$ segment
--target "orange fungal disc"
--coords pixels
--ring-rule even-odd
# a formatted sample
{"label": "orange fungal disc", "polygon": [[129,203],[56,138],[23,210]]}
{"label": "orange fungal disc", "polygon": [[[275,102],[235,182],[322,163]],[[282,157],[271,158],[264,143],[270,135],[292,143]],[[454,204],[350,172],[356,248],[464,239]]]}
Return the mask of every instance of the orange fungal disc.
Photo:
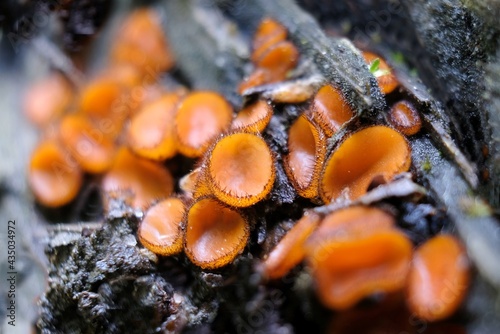
{"label": "orange fungal disc", "polygon": [[266,51],[272,46],[282,41],[286,40],[287,36],[287,32],[286,28],[276,21],[270,18],[264,18],[260,24],[254,36],[252,46],[253,50],[252,55],[252,62],[256,63],[262,55]]}
{"label": "orange fungal disc", "polygon": [[171,52],[164,34],[162,30],[159,16],[151,9],[143,9],[136,10],[129,15],[121,28],[111,51],[111,59],[112,63],[123,63],[132,64],[148,72],[158,72],[170,69],[174,63],[174,58]]}
{"label": "orange fungal disc", "polygon": [[212,148],[208,155],[207,170],[207,179],[213,193],[219,200],[229,205],[237,207],[246,207],[254,204],[263,199],[270,191],[274,183],[275,175],[274,160],[270,149],[266,143],[260,136],[249,133],[234,133],[222,137]]}
{"label": "orange fungal disc", "polygon": [[208,147],[213,139],[218,135],[229,128],[232,118],[232,107],[222,96],[214,92],[206,91],[199,91],[188,94],[180,104],[177,113],[175,120],[175,129],[178,142],[179,151],[186,156],[191,157],[200,157]]}
{"label": "orange fungal disc", "polygon": [[412,264],[407,285],[407,302],[410,309],[420,318],[427,321],[436,321],[444,319],[450,316],[459,308],[467,293],[470,279],[470,265],[465,250],[460,242],[452,235],[443,234],[434,237],[424,243],[416,250]]}
{"label": "orange fungal disc", "polygon": [[171,197],[157,203],[148,209],[139,227],[137,232],[139,239],[143,245],[154,253],[165,256],[173,255],[181,252],[183,247],[183,235],[181,223],[184,217],[185,211],[184,203],[178,198]]}
{"label": "orange fungal disc", "polygon": [[130,147],[137,154],[144,157],[155,160],[164,160],[173,157],[177,151],[177,147],[174,129],[174,122],[176,109],[181,97],[173,92],[165,95],[161,98],[144,106],[141,111],[131,118],[127,134],[127,140]]}
{"label": "orange fungal disc", "polygon": [[355,115],[349,105],[343,96],[340,90],[328,84],[320,88],[313,100],[312,105],[309,111],[312,115],[313,119],[317,122],[329,137],[339,130],[340,127]]}
{"label": "orange fungal disc", "polygon": [[320,181],[320,195],[325,204],[342,196],[346,196],[352,200],[356,199],[366,193],[370,184],[375,177],[382,177],[386,180],[390,180],[394,176],[409,169],[411,162],[411,149],[405,137],[398,132],[386,126],[371,126],[356,132],[343,141],[327,160]]}
{"label": "orange fungal disc", "polygon": [[311,241],[314,242],[316,237],[320,240],[326,237],[339,239],[343,238],[346,240],[372,234],[376,231],[389,230],[395,228],[395,220],[392,215],[378,208],[365,206],[353,206],[348,208],[336,211],[326,216],[319,227],[311,237]]}
{"label": "orange fungal disc", "polygon": [[59,132],[62,143],[66,146],[71,153],[73,157],[80,165],[84,171],[91,173],[100,173],[106,171],[111,167],[116,150],[115,144],[92,124],[91,120],[80,114],[72,114],[64,117],[60,125]]}
{"label": "orange fungal disc", "polygon": [[305,115],[303,113],[292,125],[289,130],[288,139],[288,154],[284,160],[285,171],[299,195],[308,198],[314,198],[318,196],[318,190],[320,170],[323,164],[326,152],[326,138],[322,130]]}
{"label": "orange fungal disc", "polygon": [[320,300],[329,308],[340,310],[348,309],[364,298],[376,292],[394,292],[403,288],[406,278],[411,258],[412,245],[404,233],[394,230],[379,232],[356,240],[339,242],[324,240],[319,247],[315,247],[309,251],[308,256],[316,283]]}
{"label": "orange fungal disc", "polygon": [[118,152],[112,167],[105,175],[102,181],[102,188],[105,193],[130,192],[133,197],[133,208],[144,209],[154,201],[170,196],[173,190],[174,182],[170,172],[160,164],[155,162],[138,157],[133,154],[126,148],[121,148]]}
{"label": "orange fungal disc", "polygon": [[243,250],[247,243],[249,236],[249,228],[248,223],[244,217],[237,211],[222,204],[214,198],[209,197],[205,197],[194,203],[188,211],[187,218],[185,240],[185,251],[189,259],[195,264],[204,269],[216,269],[231,263],[238,254]]}
{"label": "orange fungal disc", "polygon": [[404,101],[400,101],[393,105],[389,112],[389,120],[392,125],[399,131],[405,135],[410,136],[415,134],[419,132],[421,128],[422,124],[421,119],[418,112],[415,108],[410,102]]}
{"label": "orange fungal disc", "polygon": [[363,52],[363,55],[369,67],[375,59],[379,59],[379,63],[378,70],[374,74],[378,82],[380,88],[383,94],[388,94],[395,90],[399,84],[399,82],[394,74],[392,70],[385,61],[385,60],[375,54],[368,52]]}
{"label": "orange fungal disc", "polygon": [[232,122],[231,127],[233,130],[249,132],[254,133],[259,133],[263,131],[270,121],[273,114],[273,109],[271,105],[264,100],[259,100],[245,107],[240,111]]}
{"label": "orange fungal disc", "polygon": [[26,115],[30,121],[39,126],[45,126],[62,115],[69,105],[73,97],[73,92],[71,86],[61,74],[54,73],[31,86],[24,97],[24,110]]}
{"label": "orange fungal disc", "polygon": [[404,286],[410,265],[412,250],[412,244],[405,234],[392,227],[394,221],[392,217],[377,209],[361,207],[352,207],[335,212],[326,217],[321,225],[311,236],[306,243],[306,255],[313,272],[319,297],[326,307],[337,310],[344,310],[353,306],[364,298],[378,292],[390,293],[401,290]]}
{"label": "orange fungal disc", "polygon": [[262,269],[264,276],[265,276],[271,279],[277,279],[286,275],[290,270],[301,262],[305,255],[304,245],[305,241],[319,224],[321,219],[320,216],[311,211],[305,213],[301,219],[293,226],[273,249],[263,263]]}
{"label": "orange fungal disc", "polygon": [[262,70],[264,69],[259,69],[257,68],[256,70],[243,80],[240,84],[238,88],[238,92],[243,95],[247,90],[252,88],[255,87],[266,84],[269,80],[270,75],[269,75],[268,71]]}
{"label": "orange fungal disc", "polygon": [[268,49],[261,57],[256,64],[256,67],[264,70],[269,73],[267,84],[284,80],[288,71],[292,69],[297,65],[299,57],[299,53],[294,44],[288,41],[282,41]]}
{"label": "orange fungal disc", "polygon": [[81,91],[79,101],[79,110],[90,117],[99,118],[107,117],[114,112],[113,108],[116,108],[116,106],[122,96],[123,90],[123,86],[113,79],[107,78],[96,78],[96,79],[87,84]]}
{"label": "orange fungal disc", "polygon": [[35,150],[32,155],[29,168],[28,181],[31,189],[37,201],[45,206],[54,208],[62,206],[72,201],[78,193],[81,187],[83,178],[83,174],[78,164],[71,159],[69,153],[65,152],[58,142],[52,140],[48,140],[41,143]]}

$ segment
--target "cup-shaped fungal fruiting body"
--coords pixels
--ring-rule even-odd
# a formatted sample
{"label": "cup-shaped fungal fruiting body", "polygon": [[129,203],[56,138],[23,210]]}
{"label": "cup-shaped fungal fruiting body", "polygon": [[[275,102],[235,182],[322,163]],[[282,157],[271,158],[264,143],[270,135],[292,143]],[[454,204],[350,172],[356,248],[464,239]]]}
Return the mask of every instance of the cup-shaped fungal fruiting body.
{"label": "cup-shaped fungal fruiting body", "polygon": [[392,227],[394,223],[392,217],[375,208],[353,207],[335,212],[327,216],[319,227],[306,242],[306,255],[308,262],[311,267],[319,298],[327,307],[337,310],[347,309],[355,305],[364,298],[378,292],[390,293],[401,290],[404,286],[410,265],[412,250],[412,244],[405,234]]}
{"label": "cup-shaped fungal fruiting body", "polygon": [[65,116],[60,123],[59,134],[62,142],[84,171],[91,173],[101,173],[107,170],[111,167],[116,151],[116,147],[113,141],[95,126],[89,118],[81,114],[71,114]]}
{"label": "cup-shaped fungal fruiting body", "polygon": [[430,239],[420,246],[415,252],[407,284],[407,303],[410,310],[420,318],[427,321],[437,321],[449,317],[459,308],[467,293],[470,277],[470,265],[465,250],[460,241],[451,235],[441,234]]}
{"label": "cup-shaped fungal fruiting body", "polygon": [[212,147],[208,153],[206,165],[206,179],[212,192],[218,199],[227,204],[236,207],[246,207],[254,204],[266,197],[274,185],[275,176],[274,157],[266,142],[259,135],[248,133],[230,133],[220,138]]}
{"label": "cup-shaped fungal fruiting body", "polygon": [[174,186],[172,176],[166,168],[160,164],[137,156],[131,153],[127,148],[123,147],[118,151],[112,167],[104,176],[102,182],[102,188],[105,193],[116,193],[118,192],[131,193],[133,197],[132,206],[139,209],[144,209],[156,200],[163,199],[171,195]]}
{"label": "cup-shaped fungal fruiting body", "polygon": [[285,172],[299,195],[308,198],[313,198],[318,197],[318,190],[320,174],[326,154],[326,136],[319,126],[303,113],[296,120],[289,129],[288,136],[288,154],[284,159]]}
{"label": "cup-shaped fungal fruiting body", "polygon": [[87,83],[80,92],[77,106],[81,112],[90,117],[100,119],[108,117],[116,113],[115,109],[124,93],[124,86],[113,78],[106,76],[102,76],[94,79]]}
{"label": "cup-shaped fungal fruiting body", "polygon": [[294,44],[286,40],[287,34],[286,28],[272,19],[266,18],[262,22],[258,28],[254,37],[253,44],[252,61],[255,66],[254,70],[240,85],[238,89],[240,94],[244,94],[246,90],[260,85],[279,82],[286,79],[288,72],[297,66],[299,58],[299,52]]}
{"label": "cup-shaped fungal fruiting body", "polygon": [[194,203],[189,209],[186,216],[186,227],[184,249],[189,259],[198,266],[204,269],[214,269],[222,267],[232,262],[237,255],[245,248],[249,237],[249,224],[246,218],[238,211],[225,205],[213,197],[203,197]]}
{"label": "cup-shaped fungal fruiting body", "polygon": [[263,263],[261,269],[264,276],[270,279],[277,279],[286,275],[289,271],[303,260],[305,255],[304,243],[321,221],[321,217],[312,211],[310,211],[305,213],[301,219],[292,227],[272,250]]}
{"label": "cup-shaped fungal fruiting body", "polygon": [[73,92],[69,82],[60,74],[54,73],[30,86],[24,97],[24,111],[29,120],[38,126],[45,126],[60,117],[67,108],[71,102],[73,97]]}
{"label": "cup-shaped fungal fruiting body", "polygon": [[270,121],[273,114],[273,108],[267,101],[263,100],[258,100],[246,106],[240,111],[238,113],[232,122],[231,129],[237,131],[241,131],[255,133],[259,133],[263,131]]}
{"label": "cup-shaped fungal fruiting body", "polygon": [[[383,94],[388,94],[395,90],[399,84],[398,80],[389,66],[384,59],[373,53],[365,51],[363,54],[365,61],[372,71],[373,74],[377,80],[379,87]],[[373,68],[374,62],[378,62],[376,68]]]}
{"label": "cup-shaped fungal fruiting body", "polygon": [[388,115],[388,119],[392,126],[405,135],[408,136],[414,135],[420,131],[422,124],[421,119],[418,112],[414,106],[410,102],[406,101],[401,101],[394,104],[391,108]]}
{"label": "cup-shaped fungal fruiting body", "polygon": [[258,61],[261,56],[272,46],[282,41],[286,40],[287,36],[287,32],[286,28],[276,21],[270,18],[264,18],[257,29],[253,38],[252,47],[253,51],[252,52],[251,59],[254,64]]}
{"label": "cup-shaped fungal fruiting body", "polygon": [[299,53],[295,45],[288,41],[282,41],[269,48],[259,59],[256,64],[256,67],[262,69],[268,73],[269,73],[267,83],[277,82],[285,79],[287,72],[294,68],[297,65],[299,57]]}
{"label": "cup-shaped fungal fruiting body", "polygon": [[133,11],[126,19],[114,40],[111,52],[110,59],[113,64],[132,64],[144,72],[151,73],[158,73],[170,69],[174,63],[174,58],[171,52],[161,26],[160,18],[154,10],[144,8]]}
{"label": "cup-shaped fungal fruiting body", "polygon": [[352,118],[354,114],[350,106],[339,89],[327,84],[319,89],[314,98],[308,112],[312,115],[313,119],[319,124],[328,137],[332,136],[341,126]]}
{"label": "cup-shaped fungal fruiting body", "polygon": [[179,151],[186,156],[191,157],[200,157],[209,146],[212,140],[217,136],[228,129],[232,120],[233,112],[231,105],[220,95],[214,92],[208,91],[197,91],[189,94],[182,100],[178,108],[175,120],[175,131],[177,138]]}
{"label": "cup-shaped fungal fruiting body", "polygon": [[182,251],[183,245],[183,232],[181,224],[183,220],[185,212],[185,205],[181,199],[173,197],[169,197],[157,203],[149,208],[140,224],[137,232],[139,239],[144,246],[153,252],[160,255],[167,256],[176,254]]}
{"label": "cup-shaped fungal fruiting body", "polygon": [[40,144],[33,153],[31,158],[28,175],[28,180],[31,189],[37,201],[43,205],[49,207],[60,207],[72,201],[78,193],[82,184],[83,174],[79,165],[73,160],[68,152],[55,140],[46,140]]}
{"label": "cup-shaped fungal fruiting body", "polygon": [[377,125],[368,127],[358,131],[346,138],[330,156],[325,163],[320,182],[320,195],[325,204],[342,196],[354,200],[366,193],[370,184],[375,177],[381,177],[385,180],[389,180],[397,174],[408,170],[411,163],[411,149],[405,137],[395,130],[386,126]]}
{"label": "cup-shaped fungal fruiting body", "polygon": [[136,114],[131,118],[128,129],[127,136],[128,145],[135,153],[143,157],[160,161],[173,157],[177,151],[176,137],[174,130],[174,123],[177,106],[181,98],[177,93],[168,93],[160,98],[147,104]]}

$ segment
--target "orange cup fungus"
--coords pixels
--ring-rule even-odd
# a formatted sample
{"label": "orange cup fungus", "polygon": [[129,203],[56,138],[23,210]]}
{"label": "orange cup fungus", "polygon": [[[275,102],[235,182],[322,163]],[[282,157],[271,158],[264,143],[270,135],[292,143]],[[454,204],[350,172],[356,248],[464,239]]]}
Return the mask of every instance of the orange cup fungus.
{"label": "orange cup fungus", "polygon": [[131,118],[127,134],[127,139],[129,146],[134,152],[143,157],[155,160],[164,160],[173,157],[177,151],[177,145],[174,130],[174,125],[175,115],[180,98],[179,94],[169,93],[154,101],[146,105],[136,114]]}
{"label": "orange cup fungus", "polygon": [[249,133],[234,133],[225,136],[215,143],[208,155],[206,177],[212,192],[219,200],[229,205],[237,207],[246,207],[254,204],[263,199],[271,191],[275,178],[275,172],[273,155],[270,149],[266,143],[260,136]]}
{"label": "orange cup fungus", "polygon": [[309,111],[313,118],[321,127],[328,137],[331,137],[334,133],[338,131],[341,126],[352,118],[354,114],[352,110],[339,89],[333,87],[332,85],[328,84],[319,89],[314,98]]}
{"label": "orange cup fungus", "polygon": [[284,160],[285,172],[299,195],[308,198],[314,198],[318,196],[319,175],[326,155],[326,137],[322,130],[303,113],[292,125],[289,130],[288,137],[288,154]]}
{"label": "orange cup fungus", "polygon": [[306,243],[306,250],[307,258],[312,270],[319,298],[327,307],[337,310],[342,310],[350,308],[363,299],[377,292],[391,293],[403,289],[410,265],[412,250],[412,244],[404,234],[393,227],[394,220],[391,216],[376,208],[362,207],[352,207],[334,212],[326,217],[319,228],[313,233]]}
{"label": "orange cup fungus", "polygon": [[256,63],[256,67],[264,70],[269,73],[268,79],[268,83],[276,82],[285,79],[286,73],[297,65],[299,56],[297,48],[289,41],[282,41],[269,48],[259,59]]}
{"label": "orange cup fungus", "polygon": [[154,253],[165,256],[173,255],[181,252],[183,247],[183,233],[181,223],[184,217],[185,211],[184,203],[178,198],[171,197],[161,201],[149,208],[140,224],[137,232],[139,239],[143,245]]}
{"label": "orange cup fungus", "polygon": [[124,87],[114,79],[106,77],[96,78],[87,84],[80,93],[78,108],[82,112],[88,116],[95,118],[101,118],[108,117],[116,111],[112,109],[116,107],[124,91]]}
{"label": "orange cup fungus", "polygon": [[249,236],[249,228],[248,223],[244,217],[236,210],[226,206],[215,199],[210,197],[203,197],[192,205],[187,214],[187,218],[185,240],[185,251],[189,259],[195,264],[204,269],[216,269],[231,263],[238,254],[243,250],[247,243]]}
{"label": "orange cup fungus", "polygon": [[175,120],[175,130],[178,141],[178,147],[180,152],[189,157],[200,157],[208,147],[213,139],[218,135],[229,128],[231,123],[233,110],[230,104],[220,95],[214,92],[206,91],[199,91],[188,94],[180,104],[178,108]]}
{"label": "orange cup fungus", "polygon": [[251,58],[255,66],[254,72],[247,77],[239,86],[238,91],[242,94],[249,89],[260,85],[278,82],[284,80],[290,70],[296,67],[299,57],[299,53],[295,45],[286,40],[287,32],[285,27],[273,20],[268,18],[263,20],[256,32],[253,42],[253,50]]}
{"label": "orange cup fungus", "polygon": [[111,167],[116,150],[114,143],[94,126],[88,118],[80,114],[71,114],[64,117],[61,122],[59,130],[61,141],[71,153],[73,157],[80,165],[84,171],[91,173],[100,173],[106,171]]}
{"label": "orange cup fungus", "polygon": [[154,201],[170,196],[173,190],[173,179],[169,171],[161,165],[155,162],[138,157],[133,154],[126,148],[121,148],[117,154],[112,167],[104,176],[102,183],[102,188],[105,193],[130,192],[133,196],[132,207],[140,209],[144,209]]}
{"label": "orange cup fungus", "polygon": [[263,275],[271,279],[277,279],[286,275],[291,269],[297,265],[304,259],[305,253],[304,244],[306,240],[320,223],[320,216],[311,211],[304,213],[304,215],[286,234],[273,249],[269,254],[263,263],[262,268]]}
{"label": "orange cup fungus", "polygon": [[354,133],[341,143],[339,147],[331,154],[325,165],[320,182],[320,195],[325,204],[343,195],[352,200],[356,199],[366,193],[370,184],[375,177],[381,177],[386,180],[390,180],[394,176],[409,169],[411,162],[411,149],[405,137],[391,128],[384,126],[370,126]]}
{"label": "orange cup fungus", "polygon": [[45,126],[60,117],[68,107],[72,100],[73,94],[72,89],[69,83],[61,74],[54,73],[31,86],[24,97],[24,110],[26,115],[30,121],[39,126]]}
{"label": "orange cup fungus", "polygon": [[409,309],[422,319],[428,321],[437,321],[448,317],[454,313],[459,307],[466,295],[470,277],[470,271],[469,262],[465,250],[459,241],[451,235],[443,234],[434,237],[427,241],[416,250],[409,275],[407,286],[407,300]]}
{"label": "orange cup fungus", "polygon": [[231,129],[239,131],[249,132],[254,133],[258,133],[262,132],[269,123],[273,114],[273,109],[271,105],[264,100],[259,100],[245,107],[240,111],[238,113],[234,119],[231,125]]}
{"label": "orange cup fungus", "polygon": [[79,166],[72,160],[70,156],[59,143],[53,140],[48,140],[41,143],[35,150],[32,155],[29,168],[28,179],[31,189],[37,201],[43,205],[52,208],[61,206],[69,203],[77,196],[82,184],[83,174]]}
{"label": "orange cup fungus", "polygon": [[129,15],[120,29],[112,49],[110,58],[112,63],[124,63],[134,65],[145,72],[156,73],[170,69],[174,63],[174,58],[171,52],[161,26],[160,17],[151,9],[144,8],[136,10]]}
{"label": "orange cup fungus", "polygon": [[287,37],[287,32],[286,28],[279,23],[274,20],[270,18],[264,18],[257,29],[253,38],[252,47],[253,50],[251,58],[254,63],[256,63],[262,55],[266,51],[272,46],[282,41],[285,41]]}
{"label": "orange cup fungus", "polygon": [[362,56],[365,58],[365,62],[370,66],[377,58],[379,61],[378,69],[375,71],[374,76],[376,77],[379,87],[383,94],[388,94],[395,90],[399,84],[399,82],[394,74],[392,70],[385,61],[385,60],[373,53],[365,51]]}
{"label": "orange cup fungus", "polygon": [[393,105],[390,110],[388,115],[388,119],[391,124],[399,131],[405,135],[408,136],[414,135],[420,131],[422,124],[421,119],[416,109],[410,102],[406,101],[400,101]]}

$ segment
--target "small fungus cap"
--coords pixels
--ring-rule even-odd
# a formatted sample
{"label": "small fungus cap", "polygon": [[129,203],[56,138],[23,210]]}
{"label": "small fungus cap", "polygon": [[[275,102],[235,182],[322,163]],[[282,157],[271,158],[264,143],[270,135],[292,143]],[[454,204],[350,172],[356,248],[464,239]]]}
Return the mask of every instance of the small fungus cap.
{"label": "small fungus cap", "polygon": [[215,143],[208,155],[207,169],[207,178],[212,191],[221,201],[229,205],[237,207],[244,207],[252,205],[263,199],[270,191],[274,183],[275,177],[274,159],[270,149],[264,140],[258,135],[247,133],[234,133],[225,136]]}
{"label": "small fungus cap", "polygon": [[45,126],[62,115],[71,102],[73,96],[73,92],[71,87],[67,80],[62,75],[55,73],[30,86],[24,97],[24,112],[30,121],[39,126]]}
{"label": "small fungus cap", "polygon": [[284,160],[285,171],[299,195],[308,198],[313,198],[318,196],[319,174],[325,158],[326,152],[326,136],[317,124],[313,123],[305,114],[301,114],[289,129],[288,138],[288,154]]}
{"label": "small fungus cap", "polygon": [[397,174],[408,170],[411,163],[411,149],[405,137],[395,130],[385,126],[371,126],[354,133],[345,139],[327,160],[322,175],[320,183],[320,195],[323,201],[327,203],[341,196],[346,196],[352,200],[356,199],[366,193],[368,188],[374,177],[382,176],[385,180],[389,180]]}
{"label": "small fungus cap", "polygon": [[257,101],[243,108],[237,115],[234,119],[231,125],[231,129],[239,131],[249,132],[254,133],[259,133],[263,131],[270,121],[273,114],[273,108],[267,101],[263,100],[257,100]]}
{"label": "small fungus cap", "polygon": [[422,124],[421,119],[416,109],[410,102],[406,101],[400,101],[392,106],[389,112],[389,120],[392,125],[399,131],[405,135],[410,136],[415,134],[419,132],[421,128]]}
{"label": "small fungus cap", "polygon": [[59,143],[53,140],[48,140],[41,143],[35,150],[32,155],[29,168],[28,180],[31,189],[37,201],[45,206],[54,208],[62,206],[72,201],[78,193],[81,187],[83,180],[83,174],[77,163],[71,159],[69,153],[65,151]]}
{"label": "small fungus cap", "polygon": [[264,18],[258,28],[254,36],[252,46],[253,51],[251,58],[254,63],[272,46],[282,41],[286,40],[287,36],[287,32],[286,28],[276,21],[270,18]]}
{"label": "small fungus cap", "polygon": [[376,59],[380,59],[379,60],[378,70],[374,74],[378,82],[380,89],[383,94],[388,94],[395,90],[399,84],[399,82],[391,69],[384,59],[373,53],[369,52],[362,52],[365,60],[369,67]]}
{"label": "small fungus cap", "polygon": [[71,114],[64,117],[60,123],[59,132],[62,143],[66,146],[71,153],[73,157],[80,165],[84,171],[91,173],[101,173],[107,170],[111,167],[116,151],[116,147],[112,140],[109,138],[100,130],[86,117],[80,114]]}
{"label": "small fungus cap", "polygon": [[90,82],[81,90],[78,105],[79,110],[88,116],[101,119],[101,118],[110,117],[115,111],[117,105],[124,91],[124,86],[112,78],[106,77],[99,77]]}
{"label": "small fungus cap", "polygon": [[174,93],[170,93],[146,105],[136,114],[131,118],[127,134],[127,140],[130,147],[135,153],[146,158],[161,161],[173,157],[177,151],[177,147],[174,129],[174,122],[177,105],[180,100],[180,96]]}
{"label": "small fungus cap", "polygon": [[256,63],[256,67],[264,70],[269,73],[267,83],[277,82],[285,79],[288,71],[292,69],[297,65],[299,57],[299,53],[295,45],[288,41],[282,41],[267,50]]}
{"label": "small fungus cap", "polygon": [[407,302],[409,309],[422,319],[428,321],[436,321],[444,319],[450,316],[459,308],[467,293],[470,280],[470,267],[466,252],[460,241],[451,235],[443,234],[429,239],[416,250],[409,275],[407,286]]}
{"label": "small fungus cap", "polygon": [[214,92],[204,91],[199,91],[188,94],[180,104],[177,113],[175,121],[175,129],[180,152],[189,157],[198,157],[202,155],[215,137],[229,128],[232,118],[232,107],[222,96]]}
{"label": "small fungus cap", "polygon": [[309,112],[312,114],[314,120],[318,123],[328,136],[331,136],[338,131],[340,127],[352,118],[354,114],[351,108],[343,96],[340,90],[328,84],[320,88],[316,94]]}
{"label": "small fungus cap", "polygon": [[245,247],[249,236],[249,228],[248,223],[244,217],[236,210],[228,207],[211,197],[206,197],[200,199],[192,205],[187,214],[186,232],[185,239],[185,251],[189,259],[195,264],[204,269],[216,269],[231,263],[234,259]]}
{"label": "small fungus cap", "polygon": [[154,201],[170,196],[173,190],[174,183],[173,178],[169,171],[163,166],[157,163],[134,155],[125,147],[119,150],[112,167],[104,176],[102,182],[103,191],[107,193],[127,192],[131,192],[133,196],[132,204],[134,208],[144,209]]}
{"label": "small fungus cap", "polygon": [[306,252],[308,261],[312,268],[318,291],[319,297],[326,306],[336,310],[343,310],[351,307],[367,296],[377,292],[392,292],[402,289],[405,283],[410,264],[412,249],[412,244],[404,234],[394,228],[394,218],[380,209],[360,206],[356,206],[337,211],[327,216],[319,227],[306,242]]}
{"label": "small fungus cap", "polygon": [[321,220],[320,216],[311,211],[305,213],[301,219],[292,227],[272,250],[263,263],[262,267],[262,271],[265,276],[271,279],[277,279],[284,276],[294,267],[304,260],[305,253],[304,244],[306,240],[318,225]]}
{"label": "small fungus cap", "polygon": [[142,244],[154,253],[165,256],[173,255],[181,252],[183,245],[183,235],[181,223],[184,217],[185,211],[184,203],[178,198],[171,197],[161,201],[148,209],[138,229],[138,236]]}

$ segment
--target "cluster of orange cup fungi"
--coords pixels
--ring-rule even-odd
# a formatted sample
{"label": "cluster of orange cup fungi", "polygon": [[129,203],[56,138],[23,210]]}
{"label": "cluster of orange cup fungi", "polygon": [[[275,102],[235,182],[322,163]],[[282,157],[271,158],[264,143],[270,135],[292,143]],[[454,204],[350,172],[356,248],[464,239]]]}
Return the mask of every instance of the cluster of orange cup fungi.
{"label": "cluster of orange cup fungi", "polygon": [[[40,106],[40,101],[44,101],[43,85],[33,87],[27,95],[26,112],[30,118],[45,129],[48,138],[33,153],[29,174],[29,181],[37,202],[49,207],[59,207],[72,201],[78,195],[85,173],[99,176],[106,209],[110,198],[120,198],[132,207],[146,212],[138,231],[138,236],[144,246],[161,255],[173,255],[185,250],[186,255],[199,267],[214,269],[230,263],[243,249],[249,237],[250,219],[239,209],[250,206],[265,198],[273,186],[275,177],[274,155],[260,134],[270,121],[274,110],[265,100],[258,100],[248,103],[235,115],[232,105],[219,94],[211,91],[188,91],[182,87],[168,91],[159,85],[156,77],[173,66],[173,60],[157,16],[152,10],[138,9],[127,18],[111,48],[109,67],[76,91],[59,75],[47,79],[52,104]],[[183,194],[173,194],[175,179],[162,162],[178,154],[199,159],[199,167],[186,177],[191,179],[191,188],[182,182]]]}
{"label": "cluster of orange cup fungi", "polygon": [[[155,109],[154,103],[168,103],[170,94],[176,96],[181,93],[165,93],[157,82],[158,75],[173,66],[173,59],[160,25],[159,18],[151,10],[139,9],[130,14],[116,37],[109,56],[107,69],[91,77],[80,87],[74,87],[60,74],[54,73],[37,83],[26,94],[24,108],[27,117],[42,129],[42,142],[33,153],[28,174],[29,183],[36,200],[47,207],[59,207],[69,203],[78,195],[85,174],[101,176],[104,191],[123,190],[134,194],[133,206],[143,207],[151,201],[173,190],[173,181],[170,172],[157,163],[141,159],[129,152],[123,130],[131,118],[138,118],[144,109]],[[142,140],[147,144],[128,144],[131,148],[147,155],[161,155],[165,152],[145,152],[156,138],[151,134]],[[166,118],[166,112],[154,114],[159,118]],[[134,135],[138,131],[136,126],[129,131]]]}
{"label": "cluster of orange cup fungi", "polygon": [[[434,321],[444,319],[457,310],[465,296],[469,277],[469,267],[466,254],[459,241],[451,235],[439,235],[429,240],[415,250],[411,241],[397,226],[393,215],[374,207],[354,206],[336,211],[324,217],[311,210],[307,211],[303,216],[266,257],[261,268],[263,275],[269,279],[279,279],[304,260],[311,271],[320,300],[328,307],[335,310],[345,310],[353,307],[362,300],[376,293],[393,294],[405,291],[408,308],[423,320]],[[395,103],[386,115],[390,126],[380,125],[366,126],[347,134],[334,149],[328,152],[327,141],[356,116],[340,89],[329,83],[320,88],[303,112],[292,124],[288,132],[288,153],[284,158],[284,167],[289,179],[299,195],[319,202],[328,203],[341,199],[353,201],[366,194],[373,182],[390,182],[395,175],[408,171],[411,165],[411,149],[406,137],[419,133],[421,126],[419,114],[410,102],[404,101]],[[373,73],[383,94],[388,94],[394,91],[399,84],[387,63],[372,53],[364,52],[364,56],[368,67],[376,60],[377,68]],[[257,31],[252,61],[264,53],[259,49],[261,42],[264,48],[287,36],[282,26],[271,20],[265,20]],[[245,89],[254,85],[261,74],[257,65],[256,70],[243,85]],[[269,43],[262,43],[264,32],[269,34]],[[443,254],[434,258],[431,252]],[[441,270],[434,270],[439,265]]]}
{"label": "cluster of orange cup fungi", "polygon": [[[251,219],[241,210],[266,198],[275,183],[275,156],[261,134],[273,116],[273,108],[267,101],[258,99],[248,103],[235,115],[233,108],[221,95],[210,91],[189,92],[183,88],[167,91],[157,83],[157,76],[173,66],[173,60],[157,17],[151,10],[138,9],[128,17],[111,49],[108,69],[76,90],[58,73],[30,89],[25,106],[28,117],[46,131],[45,138],[33,153],[29,171],[29,181],[35,198],[46,207],[57,207],[67,204],[76,197],[83,182],[84,173],[98,175],[105,195],[122,197],[133,207],[146,212],[138,229],[138,237],[143,245],[155,253],[166,256],[184,252],[193,263],[204,269],[215,269],[227,265],[246,247],[250,233]],[[339,311],[351,308],[363,299],[379,292],[390,293],[405,291],[409,309],[422,319],[433,321],[447,317],[458,308],[465,295],[469,277],[469,267],[464,249],[455,237],[444,234],[433,237],[415,250],[407,236],[395,226],[395,219],[388,213],[375,207],[351,206],[324,216],[308,210],[271,252],[262,264],[262,274],[271,279],[278,279],[305,260],[312,272],[320,300],[328,307]],[[342,92],[335,85],[327,84],[320,88],[306,109],[293,123],[288,132],[288,152],[283,160],[286,174],[300,196],[325,203],[339,199],[354,200],[366,193],[374,180],[390,181],[396,174],[408,171],[411,164],[411,151],[406,137],[420,131],[421,123],[417,110],[408,102],[397,102],[386,116],[392,127],[381,125],[366,126],[349,134],[329,153],[326,141],[356,116]],[[253,41],[252,61],[256,70],[238,87],[241,93],[252,87],[282,81],[297,64],[299,56],[297,49],[287,38],[287,30],[273,19],[265,19],[258,28]],[[175,180],[162,162],[178,154],[198,159],[197,167],[179,181],[183,194],[173,195]],[[399,85],[386,63],[367,51],[364,55],[368,65],[377,60],[380,72],[376,75],[381,91],[387,95]]]}
{"label": "cluster of orange cup fungi", "polygon": [[405,293],[408,309],[420,318],[429,321],[437,321],[448,317],[458,309],[466,295],[470,276],[470,269],[466,253],[459,240],[450,234],[440,234],[431,238],[415,249],[407,236],[396,227],[394,216],[376,207],[354,206],[335,211],[323,217],[313,211],[307,211],[304,215],[281,240],[264,260],[261,268],[263,275],[270,279],[277,279],[283,277],[294,267],[305,260],[311,271],[319,297],[323,304],[331,309],[340,311],[350,309],[362,300],[376,293],[394,294]]}

